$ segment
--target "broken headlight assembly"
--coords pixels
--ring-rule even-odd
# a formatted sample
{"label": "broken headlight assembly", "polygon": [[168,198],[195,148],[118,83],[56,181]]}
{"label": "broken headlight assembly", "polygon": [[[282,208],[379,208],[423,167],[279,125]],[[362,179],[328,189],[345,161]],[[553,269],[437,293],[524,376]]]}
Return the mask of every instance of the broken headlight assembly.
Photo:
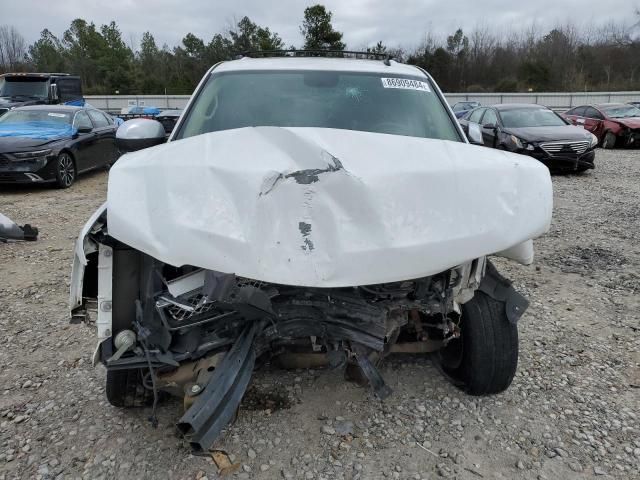
{"label": "broken headlight assembly", "polygon": [[519,149],[523,149],[528,151],[532,151],[535,150],[535,146],[532,144],[525,141],[514,135],[510,135],[510,139],[513,144]]}

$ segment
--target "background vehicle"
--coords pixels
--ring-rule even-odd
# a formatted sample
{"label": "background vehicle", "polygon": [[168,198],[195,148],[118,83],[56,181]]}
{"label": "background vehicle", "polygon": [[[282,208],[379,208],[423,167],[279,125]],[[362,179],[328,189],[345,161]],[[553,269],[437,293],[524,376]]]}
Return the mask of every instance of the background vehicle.
{"label": "background vehicle", "polygon": [[111,165],[118,157],[115,141],[116,128],[112,117],[98,110],[81,107],[39,105],[15,108],[0,118],[0,183],[54,183],[61,188],[68,188],[73,184],[79,173]]}
{"label": "background vehicle", "polygon": [[575,125],[582,127],[595,135],[603,148],[613,148],[617,145],[624,146],[640,145],[640,109],[629,104],[615,103],[606,103],[602,104],[577,106],[562,115]]}
{"label": "background vehicle", "polygon": [[0,75],[0,115],[6,113],[9,109],[21,106],[41,104],[75,104],[81,106],[84,102],[80,77],[74,76],[64,73],[8,73]]}
{"label": "background vehicle", "polygon": [[480,102],[472,101],[465,101],[461,102],[458,102],[453,105],[452,109],[456,117],[456,118],[460,118],[468,112],[473,109],[481,106]]}
{"label": "background vehicle", "polygon": [[155,119],[160,122],[163,126],[167,135],[171,134],[177,122],[182,114],[183,110],[179,109],[167,109],[159,112]]}
{"label": "background vehicle", "polygon": [[[106,205],[94,213],[79,235],[72,274],[70,308],[75,318],[85,318],[97,298],[113,307],[97,309],[98,345],[94,359],[107,367],[106,393],[112,405],[131,406],[162,390],[185,398],[191,406],[177,424],[193,446],[206,451],[235,413],[257,363],[284,354],[346,369],[348,375],[367,381],[380,399],[392,393],[375,365],[390,352],[439,352],[442,367],[459,386],[475,396],[496,393],[508,388],[517,368],[518,348],[517,320],[528,304],[485,258],[494,252],[523,263],[532,262],[532,239],[549,229],[552,194],[548,169],[528,158],[469,145],[434,81],[422,69],[390,61],[320,58],[315,50],[309,57],[246,58],[218,64],[207,73],[166,144],[127,154],[111,171]],[[152,119],[133,119],[120,126],[116,135],[123,150],[164,143],[164,127]],[[501,191],[495,188],[495,177],[500,177]]]}
{"label": "background vehicle", "polygon": [[632,102],[628,102],[628,104],[634,106],[638,108],[640,108],[640,101],[630,101]]}
{"label": "background vehicle", "polygon": [[481,126],[484,145],[492,148],[496,148],[531,156],[541,161],[551,169],[558,170],[583,171],[594,167],[595,149],[597,138],[584,130],[571,125],[564,119],[549,108],[533,104],[500,104],[492,106],[476,108],[458,121],[467,133],[471,122]]}
{"label": "background vehicle", "polygon": [[132,106],[123,107],[120,112],[120,116],[132,115],[153,117],[160,113],[160,108],[152,106],[139,106],[136,105]]}

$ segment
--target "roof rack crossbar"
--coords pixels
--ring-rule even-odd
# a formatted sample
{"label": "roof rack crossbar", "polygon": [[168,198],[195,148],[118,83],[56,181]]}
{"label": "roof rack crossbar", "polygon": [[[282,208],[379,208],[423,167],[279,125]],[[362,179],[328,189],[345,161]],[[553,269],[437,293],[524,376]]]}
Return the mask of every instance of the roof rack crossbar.
{"label": "roof rack crossbar", "polygon": [[233,59],[240,59],[246,57],[252,58],[257,57],[276,57],[280,56],[303,57],[341,57],[369,59],[380,59],[384,61],[385,65],[390,65],[390,61],[394,57],[387,53],[381,53],[366,51],[333,50],[327,49],[304,49],[300,50],[292,49],[286,49],[284,50],[271,50],[249,51],[244,52],[233,55]]}

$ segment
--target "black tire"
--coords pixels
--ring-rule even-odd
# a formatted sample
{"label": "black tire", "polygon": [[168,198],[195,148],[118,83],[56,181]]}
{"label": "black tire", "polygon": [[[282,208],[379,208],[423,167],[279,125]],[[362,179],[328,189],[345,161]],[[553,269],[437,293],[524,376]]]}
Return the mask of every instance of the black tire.
{"label": "black tire", "polygon": [[604,137],[602,141],[602,148],[607,149],[613,149],[615,146],[617,138],[616,137],[612,132],[607,132]]}
{"label": "black tire", "polygon": [[72,186],[76,179],[77,175],[77,171],[74,159],[69,152],[61,152],[56,159],[56,184],[58,188],[66,189]]}
{"label": "black tire", "polygon": [[440,351],[439,355],[442,368],[446,374],[450,376],[454,383],[471,395],[485,395],[498,393],[507,389],[513,380],[517,368],[518,358],[518,338],[517,325],[510,322],[507,318],[504,303],[497,301],[480,291],[476,291],[474,298],[462,306],[462,315],[460,323],[460,338],[450,341],[446,347]]}

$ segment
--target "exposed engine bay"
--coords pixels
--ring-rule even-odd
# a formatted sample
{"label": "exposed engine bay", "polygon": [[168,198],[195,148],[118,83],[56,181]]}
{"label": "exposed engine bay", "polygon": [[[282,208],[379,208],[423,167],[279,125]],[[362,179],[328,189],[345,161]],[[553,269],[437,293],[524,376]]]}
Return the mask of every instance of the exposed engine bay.
{"label": "exposed engine bay", "polygon": [[178,423],[179,428],[196,450],[207,450],[234,416],[256,365],[277,358],[281,365],[316,366],[352,369],[382,400],[392,393],[375,366],[389,353],[421,353],[436,352],[460,336],[461,305],[471,299],[479,287],[505,303],[509,320],[515,322],[528,305],[483,257],[435,275],[401,282],[338,288],[300,287],[268,283],[195,267],[172,267],[112,239],[99,219],[85,241],[87,261],[82,288],[82,300],[73,311],[75,320],[96,320],[99,342],[93,363],[103,363],[111,375],[124,372],[137,372],[141,377],[128,394],[132,398],[110,399],[111,403],[135,401],[135,396],[148,397],[162,391],[184,398],[186,411]]}

